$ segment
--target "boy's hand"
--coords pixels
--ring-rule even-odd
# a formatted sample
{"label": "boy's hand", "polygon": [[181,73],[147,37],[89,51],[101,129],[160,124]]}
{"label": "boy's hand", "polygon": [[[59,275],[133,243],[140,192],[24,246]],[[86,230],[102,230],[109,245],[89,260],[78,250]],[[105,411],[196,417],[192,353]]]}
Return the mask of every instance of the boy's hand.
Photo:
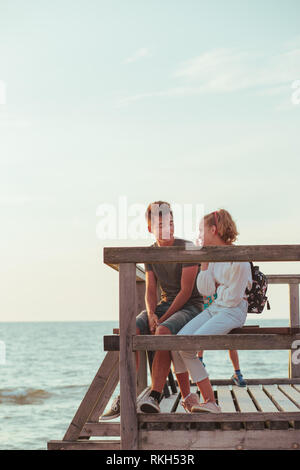
{"label": "boy's hand", "polygon": [[151,335],[152,334],[154,334],[158,325],[158,318],[156,314],[155,313],[152,313],[148,314],[148,322]]}

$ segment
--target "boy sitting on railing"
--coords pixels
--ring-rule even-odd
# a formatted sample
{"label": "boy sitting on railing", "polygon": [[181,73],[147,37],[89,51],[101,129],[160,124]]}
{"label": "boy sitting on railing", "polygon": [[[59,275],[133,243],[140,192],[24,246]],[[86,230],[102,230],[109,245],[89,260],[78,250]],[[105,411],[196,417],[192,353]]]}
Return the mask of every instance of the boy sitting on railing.
{"label": "boy sitting on railing", "polygon": [[[146,309],[139,314],[136,319],[136,334],[176,335],[182,327],[203,311],[203,298],[195,284],[197,275],[199,271],[199,263],[158,263],[156,264],[145,264],[146,278],[146,293],[145,297]],[[173,214],[170,204],[162,201],[158,201],[148,205],[146,217],[149,232],[155,236],[156,240],[153,246],[157,247],[176,246],[184,246],[188,241],[174,237],[174,227]],[[169,351],[156,351],[152,366],[152,390],[149,397],[138,405],[143,412],[160,412],[158,401],[169,373],[171,362],[171,356]],[[116,397],[109,411],[101,416],[100,420],[108,420],[120,416],[120,397]],[[160,289],[160,299],[157,303],[157,285]],[[137,370],[139,365],[139,354],[136,353]]]}

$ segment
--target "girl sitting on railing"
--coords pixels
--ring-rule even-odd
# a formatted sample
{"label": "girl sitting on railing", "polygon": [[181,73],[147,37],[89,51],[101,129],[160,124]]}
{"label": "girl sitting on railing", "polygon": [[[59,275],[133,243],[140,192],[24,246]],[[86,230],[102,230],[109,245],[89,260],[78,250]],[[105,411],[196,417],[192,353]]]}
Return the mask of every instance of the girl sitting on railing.
{"label": "girl sitting on railing", "polygon": [[[231,377],[234,383],[234,384],[240,387],[246,387],[247,383],[246,383],[240,370],[238,352],[235,350],[229,350],[229,356],[231,360],[234,369],[234,373]],[[204,310],[209,307],[212,303],[217,297],[217,296],[216,292],[214,295],[208,296],[203,296],[204,306]],[[203,350],[202,350],[197,353],[199,359],[205,367],[205,363],[203,361]]]}
{"label": "girl sitting on railing", "polygon": [[[207,263],[203,262],[197,280],[197,288],[202,295],[210,296],[217,293],[217,298],[212,304],[183,327],[177,334],[182,335],[220,335],[229,333],[232,329],[242,327],[246,320],[248,304],[245,292],[246,288],[251,289],[252,282],[251,268],[249,262],[227,262]],[[172,351],[172,356],[174,368],[183,399],[182,403],[187,412],[199,412],[203,411],[217,413],[222,411],[216,403],[213,390],[204,366],[199,360],[195,351]],[[200,231],[199,235],[203,246],[225,246],[234,244],[238,234],[235,222],[227,211],[223,209],[205,216],[203,221],[200,225]],[[190,392],[189,374],[198,387],[204,399],[204,403],[200,403],[198,395]]]}

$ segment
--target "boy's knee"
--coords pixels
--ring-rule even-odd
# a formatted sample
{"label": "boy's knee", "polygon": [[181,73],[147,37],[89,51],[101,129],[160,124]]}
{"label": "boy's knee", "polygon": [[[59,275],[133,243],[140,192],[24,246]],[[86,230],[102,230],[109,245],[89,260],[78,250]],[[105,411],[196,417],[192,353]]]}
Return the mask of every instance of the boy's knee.
{"label": "boy's knee", "polygon": [[156,328],[155,335],[169,335],[171,334],[170,330],[166,327],[162,325],[161,325]]}

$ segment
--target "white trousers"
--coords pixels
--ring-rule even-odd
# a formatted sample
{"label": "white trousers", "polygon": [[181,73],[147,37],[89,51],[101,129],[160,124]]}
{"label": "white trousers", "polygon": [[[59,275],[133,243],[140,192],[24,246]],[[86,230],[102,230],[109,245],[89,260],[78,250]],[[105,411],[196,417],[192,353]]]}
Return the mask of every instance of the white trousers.
{"label": "white trousers", "polygon": [[[248,306],[247,300],[243,300],[235,307],[223,307],[219,306],[214,301],[207,309],[200,313],[184,326],[177,334],[180,335],[219,335],[229,333],[232,329],[242,327],[246,321]],[[199,382],[208,377],[206,370],[197,355],[197,351],[172,351],[172,358],[174,366],[174,371],[176,374],[183,373],[188,371],[194,383]]]}

